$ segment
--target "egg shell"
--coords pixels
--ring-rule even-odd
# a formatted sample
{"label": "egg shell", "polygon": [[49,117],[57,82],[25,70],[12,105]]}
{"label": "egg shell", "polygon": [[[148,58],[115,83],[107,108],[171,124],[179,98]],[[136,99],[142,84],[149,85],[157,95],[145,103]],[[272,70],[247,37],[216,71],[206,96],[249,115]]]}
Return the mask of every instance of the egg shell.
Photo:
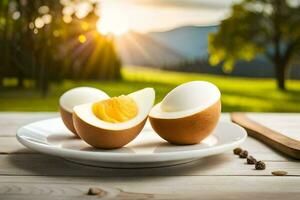
{"label": "egg shell", "polygon": [[186,117],[170,119],[156,118],[149,116],[149,120],[153,129],[158,133],[160,137],[173,144],[187,145],[199,143],[211,133],[215,127],[219,119],[221,111],[221,102],[219,99],[218,101],[205,109],[195,114]]}
{"label": "egg shell", "polygon": [[72,113],[66,110],[61,106],[59,106],[60,114],[63,121],[66,127],[73,133],[78,137],[78,133],[77,135],[75,128],[73,124]]}
{"label": "egg shell", "polygon": [[138,124],[130,128],[121,130],[111,130],[105,129],[98,127],[96,127],[84,121],[77,116],[76,113],[73,113],[73,120],[75,128],[76,129],[79,136],[86,142],[90,145],[97,148],[108,149],[112,149],[119,148],[127,144],[131,141],[140,133],[144,126],[147,119],[147,118]]}
{"label": "egg shell", "polygon": [[144,88],[144,89],[128,94],[128,97],[132,98],[135,102],[139,110],[136,116],[130,120],[118,123],[113,123],[102,120],[95,115],[92,108],[95,103],[89,103],[76,106],[73,109],[73,120],[74,126],[79,136],[87,143],[96,148],[109,149],[119,148],[127,144],[131,141],[140,133],[143,128],[148,117],[148,115],[154,103],[155,96],[155,92],[153,88]]}

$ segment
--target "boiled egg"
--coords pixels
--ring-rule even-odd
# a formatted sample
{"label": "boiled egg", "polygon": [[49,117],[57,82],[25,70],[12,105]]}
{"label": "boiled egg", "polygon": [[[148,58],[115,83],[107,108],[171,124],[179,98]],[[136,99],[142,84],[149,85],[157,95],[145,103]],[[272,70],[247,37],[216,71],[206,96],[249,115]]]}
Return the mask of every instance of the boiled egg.
{"label": "boiled egg", "polygon": [[151,125],[156,133],[161,137],[167,141],[174,144],[194,144],[198,143],[208,136],[214,129],[219,119],[221,111],[221,94],[218,88],[213,83],[202,81],[192,81],[178,86],[168,93],[162,101],[153,107],[149,115],[149,118]]}
{"label": "boiled egg", "polygon": [[72,115],[74,106],[75,106],[91,102],[99,101],[105,99],[109,98],[109,96],[104,92],[95,88],[87,87],[78,87],[67,91],[60,97],[59,102],[60,111],[61,117],[65,125],[70,131],[76,135],[77,135],[76,131],[73,125]]}
{"label": "boiled egg", "polygon": [[74,107],[73,120],[75,129],[78,134],[84,141],[92,146],[97,148],[110,149],[122,147],[134,139],[142,130],[155,100],[155,91],[151,88],[146,88],[130,94],[111,98],[76,106]]}

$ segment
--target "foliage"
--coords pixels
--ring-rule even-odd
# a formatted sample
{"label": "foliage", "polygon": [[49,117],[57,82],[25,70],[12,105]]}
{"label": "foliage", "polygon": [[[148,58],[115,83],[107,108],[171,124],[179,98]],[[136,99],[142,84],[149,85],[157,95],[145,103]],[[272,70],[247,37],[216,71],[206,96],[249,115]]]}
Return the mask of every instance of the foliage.
{"label": "foliage", "polygon": [[244,0],[240,3],[233,5],[230,17],[221,22],[219,32],[210,34],[209,39],[209,50],[210,56],[209,60],[212,65],[216,65],[223,62],[223,67],[225,71],[230,72],[237,60],[244,60],[249,61],[260,55],[265,55],[273,64],[275,68],[278,85],[280,89],[285,89],[284,81],[287,69],[293,58],[299,54],[300,48],[300,3],[295,1],[297,3],[290,3],[293,1],[283,0]]}
{"label": "foliage", "polygon": [[122,71],[123,80],[119,81],[82,81],[78,82],[70,81],[65,81],[61,84],[53,84],[47,98],[43,98],[37,93],[31,89],[23,90],[14,89],[0,90],[0,111],[57,111],[58,107],[58,98],[63,92],[71,88],[79,86],[90,86],[102,89],[111,96],[116,96],[129,93],[145,87],[151,87],[155,88],[156,94],[156,102],[161,101],[165,94],[178,85],[184,82],[195,80],[204,80],[213,82],[219,87],[222,93],[222,108],[223,112],[240,111],[267,112],[300,112],[300,104],[299,100],[300,92],[300,81],[293,81],[289,80],[287,83],[290,89],[287,93],[276,90],[275,82],[271,79],[245,78],[238,78],[188,73],[172,72],[149,69],[141,68],[134,68],[124,67]]}
{"label": "foliage", "polygon": [[[96,13],[99,9],[97,4],[94,4],[89,1],[55,1],[37,0],[33,1],[25,0],[4,0],[0,2],[0,53],[1,57],[0,64],[0,86],[1,80],[5,77],[17,77],[19,81],[19,86],[23,86],[23,79],[31,79],[35,80],[36,86],[43,91],[47,91],[49,81],[60,80],[63,78],[78,79],[115,79],[120,77],[120,61],[115,52],[113,44],[113,38],[103,36],[96,32],[96,24],[99,17]],[[85,7],[85,10],[75,10],[81,7]],[[78,5],[83,3],[86,5]]]}

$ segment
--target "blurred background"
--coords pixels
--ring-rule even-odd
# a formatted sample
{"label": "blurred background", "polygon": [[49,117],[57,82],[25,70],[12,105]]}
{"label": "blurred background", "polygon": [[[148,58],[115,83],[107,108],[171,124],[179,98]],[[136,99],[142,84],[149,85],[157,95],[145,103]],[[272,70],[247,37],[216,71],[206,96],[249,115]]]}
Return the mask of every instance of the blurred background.
{"label": "blurred background", "polygon": [[157,95],[156,102],[160,101],[166,93],[179,84],[193,80],[204,80],[213,82],[220,88],[222,95],[223,111],[288,112],[300,112],[300,0],[132,0],[1,0],[0,5],[0,111],[57,111],[59,96],[68,89],[80,86],[92,86],[103,90],[112,96],[126,94],[145,87],[154,87]]}

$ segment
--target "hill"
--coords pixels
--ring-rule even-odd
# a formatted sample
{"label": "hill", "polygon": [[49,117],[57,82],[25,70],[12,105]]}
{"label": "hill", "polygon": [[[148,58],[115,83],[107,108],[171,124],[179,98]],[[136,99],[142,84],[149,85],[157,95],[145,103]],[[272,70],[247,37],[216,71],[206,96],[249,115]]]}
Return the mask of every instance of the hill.
{"label": "hill", "polygon": [[[139,65],[181,71],[206,73],[213,74],[224,74],[221,67],[212,67],[207,63],[208,55],[208,34],[217,31],[218,26],[185,26],[162,32],[152,32],[144,34],[134,32],[130,32],[120,37],[115,38],[117,50],[122,60],[124,65]],[[228,74],[232,76],[255,77],[274,77],[274,70],[270,62],[261,56],[250,62],[238,62],[232,73]],[[296,79],[300,79],[300,69],[299,65],[294,65],[289,72],[291,78]]]}
{"label": "hill", "polygon": [[179,62],[183,60],[188,59],[185,56],[176,50],[153,38],[146,34],[142,34],[134,32],[130,32],[120,37],[117,37],[115,41],[118,52],[124,64],[131,65],[157,66],[167,65],[171,65]]}
{"label": "hill", "polygon": [[190,59],[195,59],[203,57],[207,57],[208,54],[207,49],[208,43],[207,38],[209,33],[218,31],[218,26],[186,26],[177,28],[164,32],[156,32],[148,33],[148,35],[156,40],[169,47],[179,52],[187,58]]}

